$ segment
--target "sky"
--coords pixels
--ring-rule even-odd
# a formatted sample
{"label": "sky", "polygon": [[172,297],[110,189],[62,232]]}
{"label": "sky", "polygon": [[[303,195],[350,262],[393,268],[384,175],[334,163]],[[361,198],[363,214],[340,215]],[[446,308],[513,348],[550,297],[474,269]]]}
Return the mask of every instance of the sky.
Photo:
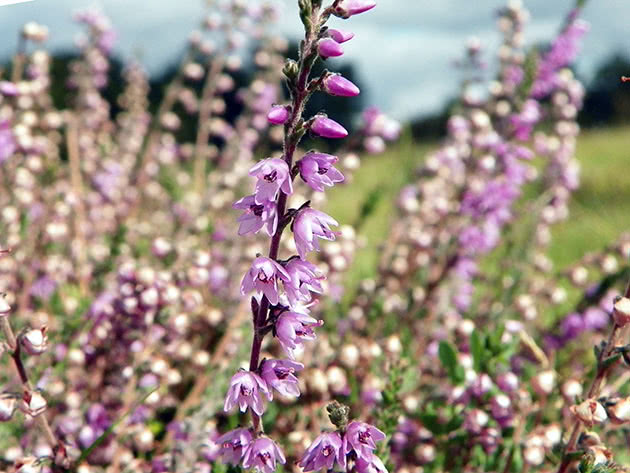
{"label": "sky", "polygon": [[[495,24],[495,11],[507,2],[502,0],[379,0],[377,8],[346,21],[334,19],[331,25],[356,32],[356,38],[346,45],[344,59],[355,63],[366,97],[365,103],[378,106],[396,118],[403,120],[431,113],[439,109],[457,90],[459,76],[451,63],[461,56],[467,39],[472,36],[478,36],[492,51],[498,40]],[[196,28],[206,12],[204,0],[35,0],[28,3],[0,7],[0,58],[8,58],[15,49],[19,30],[30,19],[46,25],[50,28],[50,47],[54,50],[71,48],[78,29],[71,21],[72,12],[83,8],[97,6],[109,16],[118,32],[117,52],[124,58],[138,57],[150,72],[156,72],[176,59],[183,49],[189,32]],[[582,16],[591,24],[591,31],[584,41],[583,52],[577,65],[579,73],[587,78],[604,58],[617,52],[630,53],[630,0],[590,0]],[[530,11],[531,19],[526,30],[526,37],[531,43],[550,39],[560,26],[564,14],[574,5],[574,0],[524,0],[525,7]],[[297,17],[297,0],[275,0],[282,12],[278,28],[289,37],[298,38],[301,25]],[[334,70],[334,60],[329,67]]]}

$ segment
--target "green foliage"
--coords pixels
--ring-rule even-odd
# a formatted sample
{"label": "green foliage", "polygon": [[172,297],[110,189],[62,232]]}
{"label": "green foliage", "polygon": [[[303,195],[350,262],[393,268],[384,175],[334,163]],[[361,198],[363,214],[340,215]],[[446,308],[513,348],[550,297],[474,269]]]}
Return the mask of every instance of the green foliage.
{"label": "green foliage", "polygon": [[463,367],[459,364],[457,356],[458,354],[457,349],[450,343],[446,341],[441,341],[439,345],[438,354],[443,367],[447,373],[451,381],[455,384],[463,382],[465,378],[465,372]]}

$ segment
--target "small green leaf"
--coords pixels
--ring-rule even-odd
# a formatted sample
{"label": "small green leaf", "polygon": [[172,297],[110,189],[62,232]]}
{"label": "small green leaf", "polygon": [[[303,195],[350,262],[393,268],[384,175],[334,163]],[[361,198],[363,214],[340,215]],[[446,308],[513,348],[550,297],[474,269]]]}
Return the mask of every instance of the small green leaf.
{"label": "small green leaf", "polygon": [[440,341],[438,352],[439,358],[442,364],[449,377],[453,383],[457,383],[460,379],[460,375],[457,370],[458,366],[457,350],[453,345],[446,341]]}
{"label": "small green leaf", "polygon": [[480,373],[482,369],[485,359],[485,336],[477,330],[474,330],[470,337],[470,349],[473,360],[473,365],[476,372]]}
{"label": "small green leaf", "polygon": [[619,361],[622,355],[618,353],[609,357],[608,357],[601,361],[601,365],[602,369],[607,370]]}

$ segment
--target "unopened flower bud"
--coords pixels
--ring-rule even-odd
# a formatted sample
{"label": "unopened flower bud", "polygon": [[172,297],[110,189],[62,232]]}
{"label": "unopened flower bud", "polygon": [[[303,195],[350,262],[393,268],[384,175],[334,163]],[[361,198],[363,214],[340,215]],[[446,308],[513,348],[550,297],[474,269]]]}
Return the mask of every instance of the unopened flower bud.
{"label": "unopened flower bud", "polygon": [[318,49],[320,56],[325,59],[331,57],[337,57],[342,56],[344,52],[342,46],[332,38],[325,38],[319,42]]}
{"label": "unopened flower bud", "polygon": [[22,402],[20,406],[20,410],[26,414],[33,417],[37,416],[41,414],[45,411],[47,407],[47,403],[44,397],[37,391],[25,391],[22,398]]}
{"label": "unopened flower bud", "polygon": [[285,106],[275,106],[268,112],[267,118],[269,122],[275,125],[280,125],[285,124],[288,120],[290,116],[290,111],[289,107]]}
{"label": "unopened flower bud", "polygon": [[338,139],[339,138],[345,138],[348,134],[347,130],[341,125],[333,120],[321,115],[316,117],[311,126],[311,131],[317,135],[326,138]]}
{"label": "unopened flower bud", "polygon": [[17,401],[14,395],[5,393],[6,394],[0,394],[0,422],[5,422],[11,420],[14,413],[17,408]]}
{"label": "unopened flower bud", "polygon": [[30,330],[23,334],[20,339],[25,350],[29,354],[37,356],[45,352],[48,346],[47,327],[43,326],[42,328]]}
{"label": "unopened flower bud", "polygon": [[351,32],[346,32],[339,30],[334,29],[330,29],[329,28],[328,33],[333,40],[340,44],[348,41],[354,38],[355,34]]}
{"label": "unopened flower bud", "polygon": [[630,299],[625,297],[620,297],[615,301],[613,311],[613,317],[615,322],[619,327],[623,327],[630,323]]}
{"label": "unopened flower bud", "polygon": [[376,2],[373,0],[343,0],[337,4],[334,11],[334,15],[345,19],[349,18],[354,15],[360,14],[369,10],[370,10],[376,6]]}
{"label": "unopened flower bud", "polygon": [[4,296],[0,296],[0,317],[6,316],[10,313],[11,309],[10,305],[7,302]]}
{"label": "unopened flower bud", "polygon": [[626,397],[618,400],[611,405],[606,407],[607,414],[613,424],[622,424],[630,422],[630,397]]}
{"label": "unopened flower bud", "polygon": [[605,408],[598,402],[592,399],[589,399],[578,405],[571,406],[570,409],[573,414],[582,422],[589,427],[592,427],[594,423],[600,423],[605,421],[608,417]]}
{"label": "unopened flower bud", "polygon": [[539,373],[532,380],[532,387],[539,395],[544,396],[549,395],[553,391],[555,384],[555,373],[550,370]]}
{"label": "unopened flower bud", "polygon": [[360,94],[359,88],[353,83],[339,74],[330,74],[323,80],[325,91],[329,94],[334,96],[349,97],[353,97]]}

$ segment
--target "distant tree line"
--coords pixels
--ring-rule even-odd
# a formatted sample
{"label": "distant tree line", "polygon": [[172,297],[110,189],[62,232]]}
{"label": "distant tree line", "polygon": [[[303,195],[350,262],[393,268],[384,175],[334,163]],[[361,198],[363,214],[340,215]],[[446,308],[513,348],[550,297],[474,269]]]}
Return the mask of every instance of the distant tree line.
{"label": "distant tree line", "polygon": [[[620,54],[614,54],[603,62],[587,85],[584,107],[579,116],[579,125],[588,128],[630,123],[630,82],[622,83],[621,76],[630,76],[630,57]],[[309,104],[310,111],[323,110],[329,113],[349,129],[356,127],[360,113],[366,105],[365,100],[360,98],[350,101],[318,93]],[[412,136],[418,140],[423,140],[442,137],[445,133],[446,126],[454,101],[450,99],[440,111],[411,120],[409,124]],[[54,56],[51,66],[52,88],[52,96],[57,106],[68,103],[68,95],[73,93],[67,86],[69,64],[77,56],[67,53],[61,53]],[[112,116],[120,110],[116,100],[124,88],[123,74],[124,66],[121,60],[115,57],[110,62],[110,80],[103,94],[110,104]],[[223,117],[230,121],[240,113],[241,106],[235,93],[238,88],[249,83],[253,71],[252,67],[245,66],[240,70],[231,74],[237,85],[236,90],[226,93],[223,97],[226,102],[226,112]],[[151,88],[149,96],[151,107],[154,112],[163,96],[166,87],[176,74],[178,63],[174,63],[150,79]],[[353,64],[346,62],[330,67],[362,88],[362,83]],[[181,113],[182,121],[181,134],[183,139],[194,139],[197,119],[193,116],[187,117],[185,113]],[[188,84],[200,94],[202,81]],[[297,52],[297,43],[291,43],[290,52]],[[325,65],[317,64],[318,72],[323,71]]]}

